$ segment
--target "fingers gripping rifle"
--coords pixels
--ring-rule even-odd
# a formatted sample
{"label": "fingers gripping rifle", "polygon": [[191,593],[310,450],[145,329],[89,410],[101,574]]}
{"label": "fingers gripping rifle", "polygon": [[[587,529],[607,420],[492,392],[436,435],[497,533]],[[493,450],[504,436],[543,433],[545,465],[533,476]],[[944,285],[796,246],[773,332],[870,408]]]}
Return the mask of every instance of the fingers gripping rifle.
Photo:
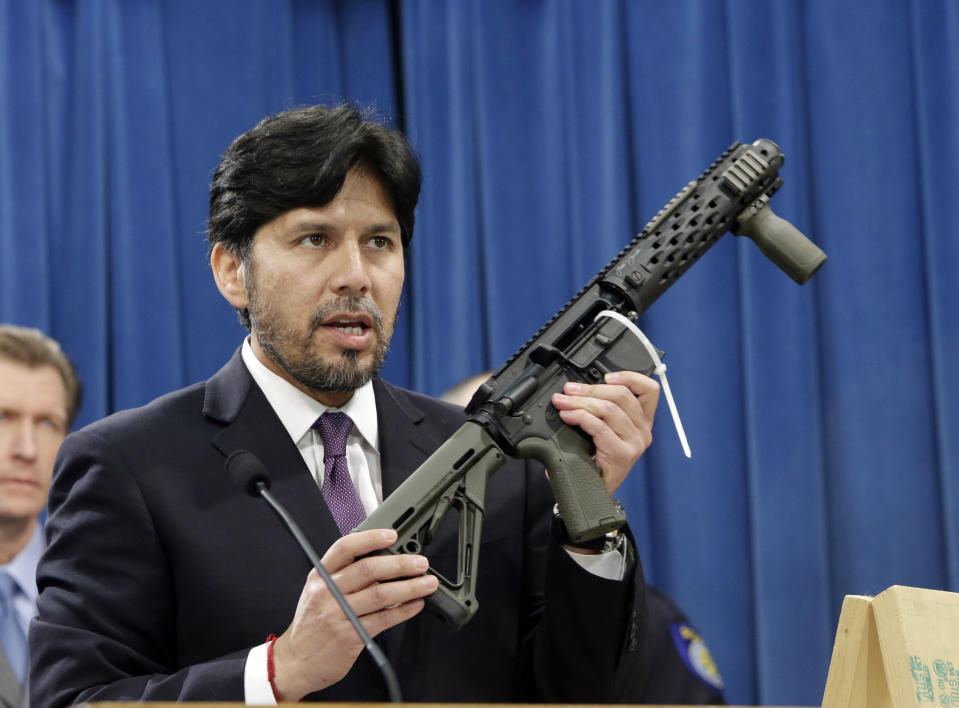
{"label": "fingers gripping rifle", "polygon": [[775,215],[768,202],[783,182],[777,175],[785,159],[777,144],[761,138],[751,145],[734,144],[696,181],[687,185],[613,261],[479,388],[466,408],[469,420],[372,513],[359,529],[394,528],[398,534],[397,542],[380,553],[421,553],[429,544],[448,511],[459,511],[459,546],[455,580],[430,570],[440,580],[438,590],[427,599],[427,607],[451,629],[460,629],[479,608],[475,594],[486,481],[505,461],[505,457],[533,458],[545,464],[559,509],[572,540],[579,541],[593,539],[625,524],[625,514],[607,493],[599,469],[594,465],[592,441],[579,430],[563,423],[549,399],[568,381],[598,384],[607,373],[626,369],[650,374],[655,366],[644,348],[616,319],[596,316],[609,309],[635,320],[728,230],[753,239],[764,254],[801,285],[825,262],[825,254],[790,224]]}

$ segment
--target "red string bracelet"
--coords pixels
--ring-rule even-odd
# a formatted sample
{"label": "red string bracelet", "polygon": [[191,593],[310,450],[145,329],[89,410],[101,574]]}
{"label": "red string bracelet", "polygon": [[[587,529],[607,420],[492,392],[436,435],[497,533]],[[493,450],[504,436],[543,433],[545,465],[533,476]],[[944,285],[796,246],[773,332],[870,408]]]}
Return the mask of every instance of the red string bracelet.
{"label": "red string bracelet", "polygon": [[276,641],[278,637],[271,633],[266,640],[269,643],[267,649],[267,676],[275,701],[280,704],[280,698],[275,684],[274,647]]}

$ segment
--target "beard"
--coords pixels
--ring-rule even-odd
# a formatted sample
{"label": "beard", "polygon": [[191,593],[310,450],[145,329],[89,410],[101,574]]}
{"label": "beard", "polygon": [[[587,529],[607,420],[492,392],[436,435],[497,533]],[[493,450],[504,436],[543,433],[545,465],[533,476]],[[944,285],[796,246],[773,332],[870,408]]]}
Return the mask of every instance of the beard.
{"label": "beard", "polygon": [[[321,306],[314,312],[306,332],[301,331],[281,313],[273,308],[272,303],[262,301],[258,294],[254,278],[247,290],[251,329],[264,351],[290,376],[308,389],[319,392],[352,392],[367,384],[383,365],[392,335],[392,324],[388,329],[377,306],[368,298],[358,295],[342,295]],[[312,337],[321,324],[335,314],[344,313],[365,313],[371,316],[374,341],[369,364],[360,363],[358,351],[346,349],[336,358],[324,358],[317,351]],[[394,311],[392,322],[397,318]]]}

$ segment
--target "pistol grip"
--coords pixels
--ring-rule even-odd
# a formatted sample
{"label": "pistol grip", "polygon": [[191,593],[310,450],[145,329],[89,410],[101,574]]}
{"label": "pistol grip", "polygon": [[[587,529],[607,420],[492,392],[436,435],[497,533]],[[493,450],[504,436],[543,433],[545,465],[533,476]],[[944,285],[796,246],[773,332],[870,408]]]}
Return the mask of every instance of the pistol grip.
{"label": "pistol grip", "polygon": [[549,439],[531,437],[521,441],[517,446],[517,457],[537,459],[547,467],[551,486],[567,531],[573,541],[584,541],[596,538],[625,524],[625,514],[608,494],[599,469],[592,460],[592,443],[576,430],[568,426],[563,426]]}

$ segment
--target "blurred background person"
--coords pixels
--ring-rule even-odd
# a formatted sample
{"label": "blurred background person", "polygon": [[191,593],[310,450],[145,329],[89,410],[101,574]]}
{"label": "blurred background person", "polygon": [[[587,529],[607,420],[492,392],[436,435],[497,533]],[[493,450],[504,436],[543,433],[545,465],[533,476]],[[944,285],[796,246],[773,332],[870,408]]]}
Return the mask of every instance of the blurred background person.
{"label": "blurred background person", "polygon": [[37,593],[35,570],[44,545],[40,518],[45,509],[54,461],[60,444],[72,425],[81,401],[82,391],[74,367],[57,342],[35,329],[0,324],[0,707],[20,708],[27,707],[28,625],[35,612]]}

